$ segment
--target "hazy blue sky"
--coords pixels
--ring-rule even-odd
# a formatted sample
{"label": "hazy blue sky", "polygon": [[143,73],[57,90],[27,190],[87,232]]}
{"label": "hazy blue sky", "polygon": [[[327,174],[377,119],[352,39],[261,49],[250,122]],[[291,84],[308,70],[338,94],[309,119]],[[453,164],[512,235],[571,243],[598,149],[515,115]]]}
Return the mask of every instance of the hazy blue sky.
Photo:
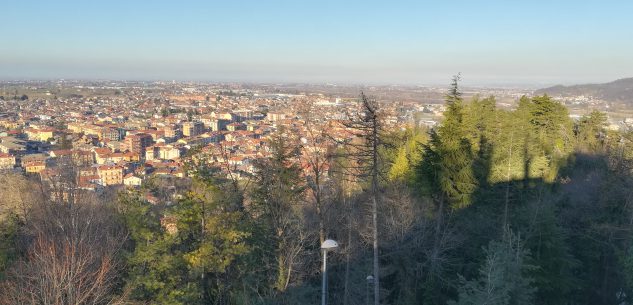
{"label": "hazy blue sky", "polygon": [[513,1],[344,1],[276,1],[272,0],[246,1],[63,1],[0,0],[0,79],[38,78],[159,79],[227,81],[445,84],[453,73],[462,72],[466,84],[536,84],[598,82],[633,76],[633,1]]}

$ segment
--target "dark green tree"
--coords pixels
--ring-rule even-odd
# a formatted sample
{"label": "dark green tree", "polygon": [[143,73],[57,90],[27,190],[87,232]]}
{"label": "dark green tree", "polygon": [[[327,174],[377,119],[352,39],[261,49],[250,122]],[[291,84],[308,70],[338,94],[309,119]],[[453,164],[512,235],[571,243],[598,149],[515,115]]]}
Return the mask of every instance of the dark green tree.
{"label": "dark green tree", "polygon": [[607,117],[605,113],[597,111],[593,111],[588,115],[582,117],[577,123],[575,127],[575,133],[579,148],[582,150],[590,152],[599,152],[603,146],[602,141],[605,135],[605,128],[607,124]]}
{"label": "dark green tree", "polygon": [[270,288],[280,292],[284,292],[289,285],[299,257],[307,238],[305,234],[298,204],[302,202],[304,189],[304,180],[301,176],[301,171],[297,159],[299,153],[298,146],[292,141],[296,139],[284,129],[281,129],[270,137],[269,145],[271,152],[271,156],[260,160],[256,163],[255,187],[252,192],[252,203],[251,212],[259,224],[259,228],[263,231],[269,244],[274,245],[273,249],[267,249],[268,253],[262,259],[269,268],[269,278]]}
{"label": "dark green tree", "polygon": [[421,194],[431,197],[435,205],[435,213],[434,217],[435,227],[432,240],[432,246],[428,251],[426,262],[429,266],[426,272],[426,280],[424,284],[424,299],[428,302],[442,302],[440,295],[442,288],[446,286],[446,276],[447,240],[450,240],[450,225],[445,219],[447,212],[447,205],[452,212],[468,207],[472,202],[477,185],[477,181],[474,171],[474,157],[464,124],[463,117],[464,107],[461,93],[458,87],[459,75],[454,77],[449,91],[445,97],[447,109],[444,114],[444,120],[440,126],[430,131],[430,141],[423,146],[423,156],[421,164],[417,168],[417,179],[421,188]]}
{"label": "dark green tree", "polygon": [[448,303],[454,305],[462,304],[467,305],[479,305],[483,304],[498,305],[526,305],[533,304],[535,290],[532,284],[533,280],[527,275],[532,268],[527,262],[530,257],[529,251],[524,248],[522,240],[510,232],[502,241],[491,241],[485,251],[486,256],[485,261],[479,271],[480,275],[478,279],[467,280],[461,277],[461,283],[458,289],[458,301]]}
{"label": "dark green tree", "polygon": [[17,236],[18,231],[23,224],[21,218],[14,214],[12,214],[0,220],[0,281],[2,281],[4,271],[10,266],[11,262],[18,257]]}
{"label": "dark green tree", "polygon": [[454,77],[448,93],[445,97],[447,109],[444,114],[444,120],[440,126],[430,131],[430,142],[422,147],[424,151],[422,164],[419,170],[419,176],[427,194],[432,194],[438,203],[440,214],[444,209],[444,203],[448,202],[452,209],[457,209],[465,207],[471,203],[472,195],[476,188],[476,181],[473,169],[473,162],[474,158],[466,132],[463,120],[464,105],[458,86],[459,75]]}
{"label": "dark green tree", "polygon": [[[133,247],[128,259],[129,271],[128,287],[132,290],[132,298],[162,304],[232,304],[232,281],[227,280],[226,273],[234,267],[238,259],[247,254],[249,249],[245,240],[251,235],[243,228],[244,216],[242,211],[232,209],[233,204],[227,201],[223,189],[218,187],[210,181],[194,178],[194,184],[177,205],[158,213],[147,203],[136,197],[124,196],[120,203],[122,214],[130,230]],[[239,273],[235,272],[235,281],[240,281]]]}

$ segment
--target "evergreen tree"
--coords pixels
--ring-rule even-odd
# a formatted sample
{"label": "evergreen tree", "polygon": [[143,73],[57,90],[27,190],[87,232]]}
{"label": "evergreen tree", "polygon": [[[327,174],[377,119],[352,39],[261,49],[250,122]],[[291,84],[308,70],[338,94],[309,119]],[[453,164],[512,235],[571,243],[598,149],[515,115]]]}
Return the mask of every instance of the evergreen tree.
{"label": "evergreen tree", "polygon": [[446,283],[443,279],[445,276],[447,239],[450,234],[450,223],[444,220],[448,205],[453,212],[469,206],[472,202],[477,183],[474,171],[474,158],[464,125],[463,116],[464,109],[462,97],[458,87],[459,75],[453,78],[450,89],[445,98],[447,109],[444,114],[445,118],[441,125],[430,132],[430,141],[423,146],[423,159],[418,168],[418,180],[422,188],[422,193],[430,195],[437,206],[434,220],[435,224],[432,246],[428,252],[427,258],[429,266],[427,271],[424,291],[424,300],[430,302],[441,302],[439,297],[442,286]]}
{"label": "evergreen tree", "polygon": [[385,138],[389,143],[388,147],[394,147],[389,150],[387,158],[389,160],[384,164],[389,166],[388,175],[388,180],[394,182],[403,182],[409,184],[414,182],[415,174],[415,165],[420,163],[422,159],[421,145],[427,142],[427,138],[425,133],[419,129],[415,128],[409,128],[400,133],[394,133]]}
{"label": "evergreen tree", "polygon": [[197,282],[188,276],[188,269],[182,253],[178,248],[178,237],[166,233],[160,226],[160,216],[151,205],[143,200],[139,193],[129,193],[121,196],[119,200],[119,211],[127,226],[130,235],[131,243],[127,258],[127,275],[126,284],[131,293],[130,298],[137,300],[147,301],[159,304],[187,304],[196,301]]}
{"label": "evergreen tree", "polygon": [[252,206],[251,212],[259,224],[259,228],[265,233],[268,244],[274,245],[274,249],[263,248],[273,253],[265,253],[261,259],[265,261],[274,258],[273,262],[269,261],[265,263],[270,267],[269,271],[271,287],[277,291],[284,292],[290,283],[292,273],[296,263],[297,257],[305,240],[300,214],[300,210],[297,205],[301,202],[304,189],[303,180],[301,176],[301,170],[296,160],[299,154],[298,147],[291,142],[292,137],[282,129],[270,137],[269,143],[272,155],[256,163],[255,187],[252,193]]}
{"label": "evergreen tree", "polygon": [[523,131],[525,152],[524,153],[526,178],[542,178],[549,182],[553,181],[558,173],[558,170],[564,165],[569,154],[574,149],[573,125],[569,117],[569,111],[559,102],[552,100],[549,96],[545,95],[531,98],[522,97],[519,102],[519,106],[516,111],[519,120],[529,123]]}
{"label": "evergreen tree", "polygon": [[486,148],[485,144],[492,141],[498,134],[499,129],[498,118],[498,112],[496,108],[496,100],[494,96],[492,96],[482,99],[476,96],[464,108],[463,120],[464,132],[470,143],[473,154],[478,155],[481,150]]}
{"label": "evergreen tree", "polygon": [[445,98],[447,109],[444,114],[444,120],[441,126],[432,130],[430,134],[430,142],[424,146],[424,155],[420,173],[423,184],[431,194],[436,194],[441,208],[446,200],[454,210],[468,206],[471,202],[473,193],[476,187],[476,181],[473,170],[473,155],[470,144],[467,138],[463,121],[463,101],[458,86],[459,76],[455,76],[448,93]]}
{"label": "evergreen tree", "polygon": [[[127,283],[134,299],[161,304],[230,304],[232,292],[226,279],[225,275],[238,259],[247,254],[249,250],[245,242],[251,234],[243,228],[243,212],[233,210],[221,188],[217,187],[208,180],[194,178],[194,184],[192,188],[176,206],[158,213],[147,203],[134,194],[123,196],[120,202],[121,213],[129,228],[133,246],[128,259],[129,271]],[[240,274],[236,272],[234,280],[240,280]]]}
{"label": "evergreen tree", "polygon": [[190,273],[200,278],[200,296],[204,304],[212,303],[219,304],[228,304],[230,299],[228,288],[229,283],[225,282],[223,276],[238,258],[246,254],[250,250],[245,241],[251,234],[243,228],[241,224],[245,219],[242,211],[233,209],[234,205],[227,194],[220,188],[208,181],[194,179],[194,184],[191,190],[175,208],[172,215],[178,219],[178,235],[182,238],[181,242],[185,247],[183,257],[187,263]]}
{"label": "evergreen tree", "polygon": [[17,258],[18,250],[16,246],[16,242],[17,234],[19,229],[22,224],[22,220],[16,215],[9,215],[1,219],[0,220],[0,282],[3,278],[3,274],[4,272],[15,258]]}
{"label": "evergreen tree", "polygon": [[461,284],[458,290],[458,300],[448,303],[452,305],[480,305],[484,304],[497,305],[526,305],[533,304],[535,290],[532,285],[532,280],[527,273],[534,268],[527,264],[529,253],[524,247],[520,238],[511,233],[500,241],[491,241],[485,251],[486,259],[479,271],[480,275],[478,279],[467,280],[461,277]]}
{"label": "evergreen tree", "polygon": [[607,123],[607,117],[605,113],[597,111],[593,111],[588,115],[582,117],[577,123],[575,127],[576,138],[579,148],[589,152],[598,152],[602,145],[601,141],[604,137],[604,130]]}

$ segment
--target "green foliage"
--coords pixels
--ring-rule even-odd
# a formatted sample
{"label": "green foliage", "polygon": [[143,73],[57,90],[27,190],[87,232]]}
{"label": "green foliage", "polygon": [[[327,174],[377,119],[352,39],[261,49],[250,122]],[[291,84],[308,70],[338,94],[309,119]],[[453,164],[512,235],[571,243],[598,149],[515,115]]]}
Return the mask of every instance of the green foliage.
{"label": "green foliage", "polygon": [[184,256],[193,271],[199,272],[205,272],[224,273],[236,258],[248,252],[248,248],[244,241],[250,234],[239,227],[239,223],[244,215],[239,211],[232,211],[230,203],[223,199],[227,197],[218,188],[196,180],[194,184],[195,192],[189,192],[175,209],[173,214],[178,220],[178,234],[190,238],[191,244],[198,244]]}
{"label": "green foliage", "polygon": [[633,291],[633,246],[631,246],[626,252],[623,257],[622,260],[623,261],[624,271],[627,288],[629,291]]}
{"label": "green foliage", "polygon": [[302,242],[301,234],[302,224],[297,204],[302,201],[304,187],[300,167],[295,160],[299,152],[282,130],[272,136],[269,143],[272,153],[271,157],[259,161],[256,165],[255,187],[251,195],[253,200],[252,205],[252,212],[259,227],[264,233],[263,237],[269,244],[274,245],[274,250],[264,246],[264,251],[272,251],[262,258],[270,267],[268,271],[275,290],[284,291],[288,287],[290,279],[290,271],[293,266],[294,252],[297,244]]}
{"label": "green foliage", "polygon": [[478,305],[482,304],[501,305],[524,305],[533,304],[535,290],[532,286],[533,279],[529,278],[528,273],[533,267],[526,263],[530,256],[529,251],[525,249],[520,238],[510,232],[502,241],[491,241],[485,251],[486,257],[484,265],[479,270],[479,279],[468,280],[460,278],[461,285],[458,289],[458,301],[448,304],[463,304]]}
{"label": "green foliage", "polygon": [[579,148],[583,149],[590,152],[598,152],[602,145],[601,140],[604,135],[604,131],[607,124],[607,117],[605,113],[597,111],[593,111],[588,115],[582,117],[577,123],[575,128],[576,138]]}
{"label": "green foliage", "polygon": [[474,154],[478,154],[483,149],[485,149],[485,143],[493,140],[498,134],[498,122],[499,118],[497,116],[499,112],[496,108],[496,101],[493,96],[482,99],[476,96],[473,100],[464,107],[463,127],[466,135],[470,143]]}
{"label": "green foliage", "polygon": [[394,148],[385,153],[388,160],[384,163],[390,165],[388,172],[388,181],[397,181],[409,183],[413,181],[415,177],[415,165],[419,163],[422,160],[421,145],[427,142],[426,134],[419,129],[409,128],[404,131],[392,134],[385,138],[390,141],[388,146]]}
{"label": "green foliage", "polygon": [[[522,120],[527,120],[529,124],[525,134],[526,156],[531,163],[526,167],[531,177],[542,177],[546,180],[551,182],[556,176],[559,169],[570,152],[574,149],[573,132],[573,126],[566,107],[546,96],[536,97],[529,99],[525,97],[521,98],[517,112]],[[537,143],[538,147],[530,147],[530,143]]]}
{"label": "green foliage", "polygon": [[[517,225],[517,227],[526,227],[533,226],[530,236],[526,236],[525,247],[531,250],[532,255],[529,262],[540,267],[529,273],[534,280],[533,285],[537,289],[536,298],[539,304],[563,304],[569,299],[578,283],[574,273],[578,271],[578,261],[572,254],[568,244],[568,233],[558,224],[556,208],[550,204],[541,205],[537,203],[531,205],[516,212],[515,218],[524,218],[524,225]],[[538,215],[537,219],[528,220],[525,215],[534,215]],[[522,224],[517,219],[515,223]]]}
{"label": "green foliage", "polygon": [[497,183],[515,180],[527,179],[529,175],[526,168],[529,161],[526,155],[529,144],[526,140],[527,135],[524,133],[527,123],[518,119],[517,112],[498,111],[497,114],[499,121],[499,126],[497,134],[492,141],[493,145],[489,171],[487,179],[489,183]]}
{"label": "green foliage", "polygon": [[[436,199],[447,198],[455,210],[451,215],[453,223],[445,225],[455,230],[454,237],[468,240],[454,250],[461,258],[459,263],[453,262],[461,273],[470,278],[477,277],[473,272],[474,262],[486,264],[484,259],[473,253],[478,248],[503,234],[501,217],[504,206],[508,206],[508,225],[525,237],[524,246],[535,255],[525,259],[527,263],[540,268],[532,268],[526,274],[530,279],[534,301],[540,304],[560,304],[576,298],[578,285],[590,285],[578,282],[578,274],[582,268],[582,261],[593,255],[609,257],[609,270],[618,270],[613,265],[613,251],[589,241],[587,235],[578,242],[579,232],[574,232],[569,226],[580,224],[560,223],[567,220],[562,205],[566,201],[561,199],[557,187],[571,180],[575,185],[588,178],[577,177],[569,178],[570,170],[577,173],[581,167],[575,161],[578,156],[572,154],[574,149],[595,152],[605,151],[600,147],[612,147],[616,155],[624,156],[628,151],[627,140],[604,134],[604,114],[596,113],[584,118],[574,127],[566,108],[547,96],[521,97],[517,110],[509,111],[494,108],[494,98],[482,99],[476,97],[462,108],[458,94],[447,98],[448,107],[443,124],[430,133],[431,139],[424,147],[423,159],[418,165],[417,177],[424,194],[434,195]],[[474,291],[483,287],[481,282],[463,280],[460,294],[468,294],[473,304],[484,301]],[[440,302],[441,294],[438,290],[437,279],[428,277],[425,281],[424,287],[434,287],[429,294],[434,304]],[[469,196],[471,204],[455,205],[459,196]],[[630,163],[623,158],[610,158],[621,168]],[[459,188],[457,181],[473,181],[477,183],[469,183],[473,188]],[[440,278],[450,283],[459,282],[457,278],[446,280],[450,275],[446,270]],[[600,277],[606,274],[598,269],[585,272]],[[578,252],[577,244],[586,244],[587,253]],[[609,278],[616,277],[609,284],[617,282],[618,273],[611,271]],[[603,290],[600,295],[616,294]],[[428,258],[419,256],[420,264]],[[571,194],[580,193],[584,191],[575,190]],[[590,228],[589,222],[581,225]],[[459,92],[452,87],[451,93]],[[403,158],[396,155],[396,161]]]}
{"label": "green foliage", "polygon": [[[128,226],[133,244],[128,260],[129,267],[127,284],[132,291],[132,298],[160,304],[194,304],[205,303],[210,299],[227,298],[225,289],[218,286],[218,277],[222,277],[235,263],[237,259],[248,253],[249,249],[245,241],[251,234],[242,229],[243,214],[239,211],[231,210],[223,192],[208,181],[195,179],[192,190],[175,206],[157,213],[154,208],[133,194],[120,198],[120,211]],[[176,230],[164,230],[158,220],[163,220],[165,225],[176,225]]]}
{"label": "green foliage", "polygon": [[471,202],[472,196],[477,184],[473,170],[473,155],[470,142],[468,140],[463,121],[463,103],[458,86],[458,77],[456,76],[446,98],[447,110],[444,114],[445,119],[441,126],[431,131],[429,143],[424,146],[423,161],[418,173],[426,191],[432,194],[436,194],[447,199],[453,209],[458,209],[468,206]]}
{"label": "green foliage", "polygon": [[8,268],[10,264],[18,255],[16,245],[16,239],[18,231],[23,222],[20,219],[17,215],[9,215],[0,220],[0,280],[2,280],[4,271]]}
{"label": "green foliage", "polygon": [[177,241],[174,237],[167,235],[162,229],[159,222],[159,215],[149,203],[143,201],[140,194],[133,193],[120,196],[118,207],[119,211],[127,226],[133,244],[127,255],[128,272],[127,277],[127,288],[131,290],[131,298],[139,300],[155,302],[159,304],[185,304],[193,299],[194,294],[189,285],[182,285],[188,282],[187,269],[181,254],[176,247]]}

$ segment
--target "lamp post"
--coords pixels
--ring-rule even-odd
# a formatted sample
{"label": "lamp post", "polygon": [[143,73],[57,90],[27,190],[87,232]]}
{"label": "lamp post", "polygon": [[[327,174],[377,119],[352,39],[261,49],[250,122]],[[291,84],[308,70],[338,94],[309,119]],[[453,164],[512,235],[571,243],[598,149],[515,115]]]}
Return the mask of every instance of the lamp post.
{"label": "lamp post", "polygon": [[323,259],[322,282],[322,305],[326,305],[327,303],[327,253],[328,251],[336,249],[338,247],[338,243],[335,241],[330,239],[326,239],[321,245],[321,249],[323,250]]}
{"label": "lamp post", "polygon": [[374,278],[372,275],[368,275],[366,278],[366,304],[369,305],[370,291],[370,285],[373,284]]}

